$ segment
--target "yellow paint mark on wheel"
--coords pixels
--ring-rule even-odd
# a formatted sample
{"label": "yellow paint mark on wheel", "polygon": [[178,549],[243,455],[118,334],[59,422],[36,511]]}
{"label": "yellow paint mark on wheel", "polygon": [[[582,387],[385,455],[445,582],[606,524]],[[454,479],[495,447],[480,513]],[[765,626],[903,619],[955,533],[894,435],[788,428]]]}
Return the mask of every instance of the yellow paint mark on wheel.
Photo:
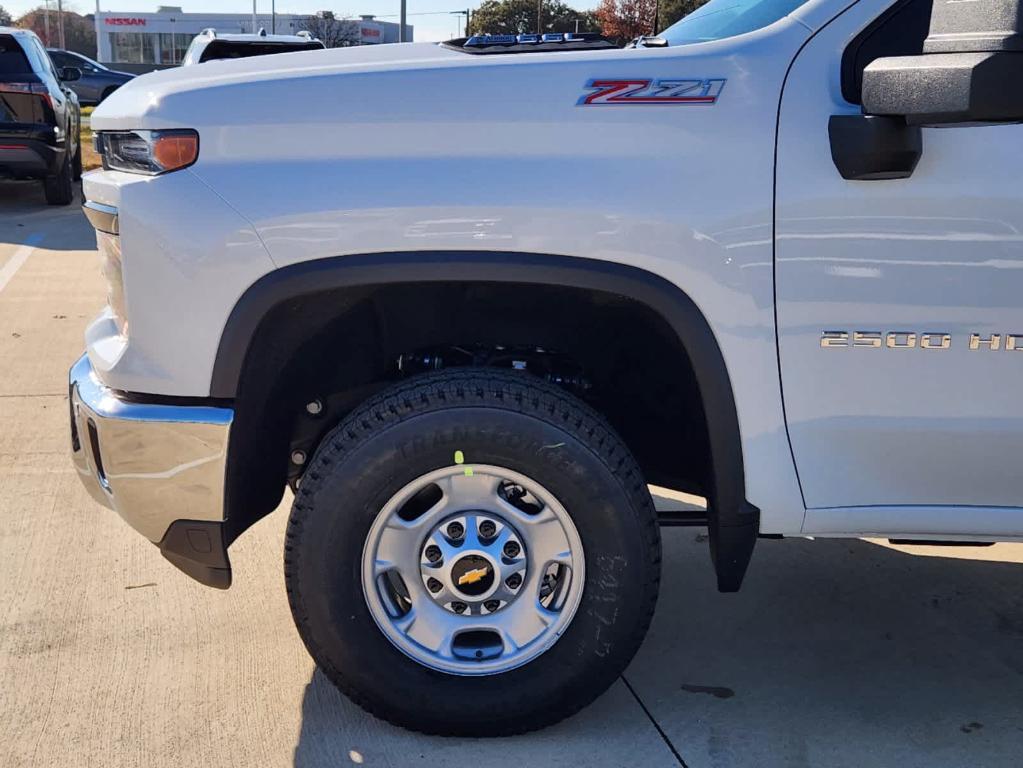
{"label": "yellow paint mark on wheel", "polygon": [[[454,453],[454,460],[456,465],[460,465],[464,464],[464,453],[460,450],[456,450]],[[468,466],[464,468],[464,476],[471,477],[473,476],[473,469]]]}

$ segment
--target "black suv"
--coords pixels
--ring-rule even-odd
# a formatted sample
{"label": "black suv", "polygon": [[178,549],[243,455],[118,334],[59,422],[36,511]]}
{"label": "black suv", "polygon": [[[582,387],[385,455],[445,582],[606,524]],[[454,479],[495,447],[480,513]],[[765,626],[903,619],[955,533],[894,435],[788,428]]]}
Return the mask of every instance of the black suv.
{"label": "black suv", "polygon": [[81,177],[80,109],[77,97],[66,84],[80,78],[81,72],[76,68],[56,69],[37,36],[29,30],[0,27],[0,174],[19,179],[42,179],[47,202],[52,205],[68,205],[73,199],[73,182]]}
{"label": "black suv", "polygon": [[58,49],[47,49],[58,71],[64,68],[76,68],[82,71],[82,77],[73,83],[71,87],[77,95],[81,105],[86,106],[99,104],[119,87],[134,78],[133,74],[112,70],[80,53]]}

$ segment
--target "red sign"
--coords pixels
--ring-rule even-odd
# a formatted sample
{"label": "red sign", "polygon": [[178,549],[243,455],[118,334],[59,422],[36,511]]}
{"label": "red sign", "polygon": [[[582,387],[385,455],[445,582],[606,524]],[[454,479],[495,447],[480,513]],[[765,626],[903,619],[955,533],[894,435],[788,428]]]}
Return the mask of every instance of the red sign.
{"label": "red sign", "polygon": [[362,37],[380,37],[381,31],[378,29],[366,27],[361,27],[361,33]]}
{"label": "red sign", "polygon": [[142,18],[109,17],[105,19],[105,25],[128,26],[146,26],[146,19]]}

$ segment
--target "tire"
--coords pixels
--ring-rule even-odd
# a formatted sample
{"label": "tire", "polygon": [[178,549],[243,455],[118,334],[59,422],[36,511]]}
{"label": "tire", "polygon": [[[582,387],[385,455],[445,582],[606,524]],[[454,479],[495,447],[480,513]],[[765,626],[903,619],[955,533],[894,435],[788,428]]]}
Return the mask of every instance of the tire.
{"label": "tire", "polygon": [[78,143],[72,163],[73,177],[73,181],[81,181],[83,171],[82,162],[82,150],[80,142]]}
{"label": "tire", "polygon": [[69,155],[66,151],[57,175],[45,178],[43,183],[46,202],[50,205],[69,205],[73,199],[73,173],[72,162]]}
{"label": "tire", "polygon": [[[582,402],[557,388],[523,373],[467,368],[427,374],[392,387],[357,409],[323,439],[302,480],[288,523],[285,551],[285,579],[294,620],[307,649],[328,678],[356,704],[391,723],[426,733],[465,736],[494,736],[521,733],[554,724],[590,703],[614,682],[638,650],[654,614],[660,578],[660,537],[652,501],[636,461],[607,422]],[[389,500],[419,478],[454,472],[453,478],[484,476],[490,471],[521,475],[568,513],[582,553],[577,565],[585,574],[577,594],[578,605],[565,627],[527,662],[492,674],[449,673],[415,659],[386,634],[370,603],[378,597],[371,581],[364,592],[364,554]],[[534,605],[525,591],[534,577],[531,570],[522,586],[524,606]],[[521,651],[501,650],[512,660]]]}

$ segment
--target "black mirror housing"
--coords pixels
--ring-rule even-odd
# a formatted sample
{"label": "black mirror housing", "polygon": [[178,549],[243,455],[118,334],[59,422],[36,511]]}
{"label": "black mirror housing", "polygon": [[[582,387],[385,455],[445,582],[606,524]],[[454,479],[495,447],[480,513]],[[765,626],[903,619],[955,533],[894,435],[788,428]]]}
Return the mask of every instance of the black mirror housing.
{"label": "black mirror housing", "polygon": [[921,55],[877,59],[863,70],[862,110],[868,115],[901,116],[911,125],[1023,121],[1023,17],[1023,0],[972,0],[966,3],[934,0],[929,31]]}
{"label": "black mirror housing", "polygon": [[946,0],[934,0],[929,33],[924,45],[923,53],[958,53],[1012,51],[1023,51],[1023,0],[977,0],[950,2]]}
{"label": "black mirror housing", "polygon": [[59,73],[61,81],[66,82],[72,82],[80,80],[82,76],[82,70],[76,67],[62,67]]}
{"label": "black mirror housing", "polygon": [[863,111],[870,115],[903,116],[910,125],[926,125],[983,122],[1023,122],[1023,52],[972,53],[951,53],[877,59],[864,70],[862,97]]}

